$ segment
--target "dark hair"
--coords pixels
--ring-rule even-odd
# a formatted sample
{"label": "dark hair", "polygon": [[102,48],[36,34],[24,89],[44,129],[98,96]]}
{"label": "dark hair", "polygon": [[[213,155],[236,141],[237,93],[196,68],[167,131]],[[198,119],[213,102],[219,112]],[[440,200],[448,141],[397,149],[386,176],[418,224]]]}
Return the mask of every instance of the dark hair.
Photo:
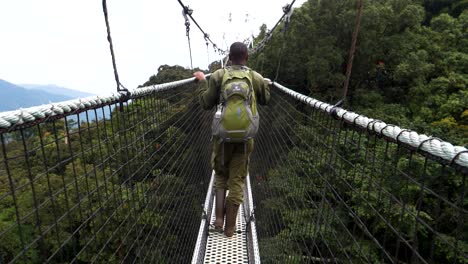
{"label": "dark hair", "polygon": [[234,62],[239,62],[243,60],[248,58],[248,51],[247,47],[244,43],[240,42],[234,42],[230,47],[230,51],[229,56],[230,60]]}

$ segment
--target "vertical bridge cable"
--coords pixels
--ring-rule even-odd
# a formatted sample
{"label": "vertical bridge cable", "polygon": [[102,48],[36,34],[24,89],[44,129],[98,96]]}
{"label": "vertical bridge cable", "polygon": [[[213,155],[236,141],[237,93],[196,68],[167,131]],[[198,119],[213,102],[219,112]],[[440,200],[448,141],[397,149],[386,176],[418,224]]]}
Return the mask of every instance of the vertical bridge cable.
{"label": "vertical bridge cable", "polygon": [[188,18],[188,15],[191,15],[193,11],[191,8],[190,10],[188,6],[184,6],[183,9],[182,13],[184,17],[185,21],[186,30],[186,34],[188,41],[190,58],[191,66],[192,71],[193,69],[192,54],[190,36],[190,22]]}
{"label": "vertical bridge cable", "polygon": [[108,19],[108,15],[107,6],[106,0],[102,1],[103,10],[105,21],[107,32],[107,39],[109,43],[110,50],[112,59],[112,63],[114,71],[114,75],[117,87],[117,91],[119,92],[123,91],[124,92],[128,92],[128,88],[127,90],[121,83],[119,79],[116,63],[113,46],[111,35],[110,26]]}
{"label": "vertical bridge cable", "polygon": [[343,87],[343,102],[345,101],[347,96],[350,79],[354,58],[356,48],[356,44],[359,31],[360,27],[360,24],[362,16],[363,2],[362,0],[358,0],[357,7],[357,11],[354,30],[353,31],[351,44],[347,66],[346,73],[346,78]]}
{"label": "vertical bridge cable", "polygon": [[210,62],[209,51],[209,45],[208,41],[209,35],[205,33],[204,38],[206,43],[207,53],[207,57],[208,67],[210,66]]}

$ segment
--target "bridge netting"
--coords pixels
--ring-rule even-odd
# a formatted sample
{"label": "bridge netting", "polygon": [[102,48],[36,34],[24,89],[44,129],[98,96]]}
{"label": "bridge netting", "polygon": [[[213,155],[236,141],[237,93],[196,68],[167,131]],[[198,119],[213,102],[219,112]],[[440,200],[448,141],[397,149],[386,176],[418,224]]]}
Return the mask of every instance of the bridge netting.
{"label": "bridge netting", "polygon": [[[129,96],[117,95],[77,100],[0,114],[0,263],[187,263],[198,252],[194,252],[201,221],[205,221],[208,213],[203,203],[209,201],[210,193],[205,196],[212,173],[210,163],[210,126],[213,113],[200,109],[196,96],[196,84],[192,78],[181,81],[133,90]],[[355,114],[298,94],[280,85],[274,84],[270,106],[260,107],[261,127],[250,164],[250,179],[253,204],[246,213],[246,233],[252,224],[256,224],[261,261],[265,263],[465,263],[467,259],[467,199],[465,193],[468,155],[463,148]]]}
{"label": "bridge netting", "polygon": [[[294,92],[276,83],[270,105],[260,108],[262,123],[250,169],[260,250],[263,262],[268,263],[464,263],[467,259],[467,203],[466,192],[467,156],[463,158],[463,166],[456,165],[467,152],[465,148],[454,147],[435,138],[425,136],[352,113]],[[441,158],[443,151],[449,152],[448,157]],[[436,158],[432,153],[439,153]]]}
{"label": "bridge netting", "polygon": [[127,98],[120,95],[86,100],[77,100],[30,110],[25,110],[17,116],[11,114],[5,119],[16,123],[1,132],[2,149],[0,171],[0,263],[92,263],[183,263],[192,257],[193,246],[196,240],[203,202],[211,173],[208,130],[211,121],[209,113],[202,110],[194,99],[195,85],[189,81],[175,87],[165,86],[140,90]]}

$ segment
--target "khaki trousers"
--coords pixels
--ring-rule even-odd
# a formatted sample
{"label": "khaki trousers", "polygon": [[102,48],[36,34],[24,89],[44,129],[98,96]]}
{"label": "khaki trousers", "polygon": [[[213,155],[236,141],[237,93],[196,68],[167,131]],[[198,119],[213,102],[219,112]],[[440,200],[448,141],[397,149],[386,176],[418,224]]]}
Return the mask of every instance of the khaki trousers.
{"label": "khaki trousers", "polygon": [[253,140],[250,140],[244,144],[245,143],[219,143],[215,141],[213,145],[212,162],[212,166],[215,172],[215,180],[214,184],[215,190],[229,190],[229,193],[226,199],[233,204],[240,205],[243,201],[243,191],[245,178],[248,173],[248,167],[250,155],[253,150],[254,144]]}

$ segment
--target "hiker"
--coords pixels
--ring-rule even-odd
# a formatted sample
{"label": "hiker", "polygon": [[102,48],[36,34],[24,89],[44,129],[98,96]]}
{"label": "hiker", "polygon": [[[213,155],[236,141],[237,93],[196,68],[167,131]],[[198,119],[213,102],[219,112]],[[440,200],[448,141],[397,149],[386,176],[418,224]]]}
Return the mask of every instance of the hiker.
{"label": "hiker", "polygon": [[[248,59],[248,50],[246,45],[240,42],[236,42],[231,45],[229,56],[232,65],[215,71],[207,82],[203,72],[195,72],[194,76],[200,82],[200,103],[205,110],[209,110],[216,106],[217,110],[214,117],[212,131],[213,141],[212,164],[215,174],[214,186],[216,199],[215,206],[216,219],[214,225],[215,231],[222,232],[224,223],[224,215],[226,215],[226,221],[224,233],[227,237],[232,237],[235,231],[237,213],[240,205],[243,201],[244,180],[248,173],[249,158],[254,146],[254,138],[258,130],[259,120],[257,104],[266,105],[270,98],[269,80],[264,78],[259,74],[245,66]],[[226,190],[230,191],[226,198]]]}

